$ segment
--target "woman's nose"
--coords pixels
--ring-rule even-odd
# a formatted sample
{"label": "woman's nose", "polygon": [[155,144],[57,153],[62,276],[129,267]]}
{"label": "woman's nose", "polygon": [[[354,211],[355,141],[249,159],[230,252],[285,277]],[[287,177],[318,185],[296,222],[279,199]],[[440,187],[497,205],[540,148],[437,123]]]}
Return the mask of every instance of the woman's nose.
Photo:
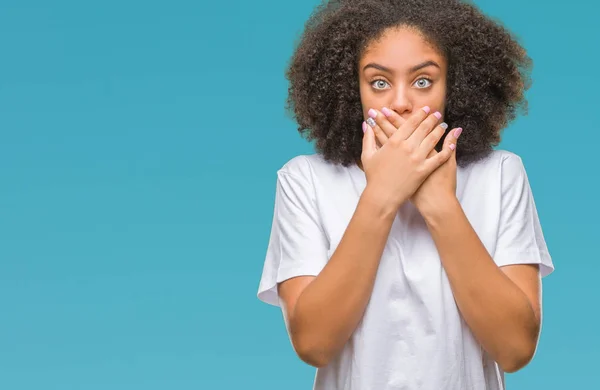
{"label": "woman's nose", "polygon": [[400,115],[412,112],[412,103],[410,98],[405,90],[398,89],[393,96],[393,99],[389,106],[389,108],[393,110]]}

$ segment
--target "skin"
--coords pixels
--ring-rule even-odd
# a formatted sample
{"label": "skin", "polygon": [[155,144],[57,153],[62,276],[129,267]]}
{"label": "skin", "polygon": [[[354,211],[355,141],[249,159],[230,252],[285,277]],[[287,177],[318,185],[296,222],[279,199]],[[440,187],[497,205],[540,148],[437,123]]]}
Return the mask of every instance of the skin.
{"label": "skin", "polygon": [[[455,129],[446,133],[442,150],[438,153],[434,147],[446,132],[435,112],[444,113],[447,63],[443,56],[416,31],[404,28],[389,29],[379,40],[370,44],[359,62],[359,82],[364,117],[374,116],[377,124],[374,128],[366,125],[360,166],[366,174],[367,184],[347,229],[331,259],[318,276],[300,276],[280,283],[278,287],[285,320],[294,347],[301,360],[318,367],[326,365],[343,347],[361,319],[372,290],[379,261],[397,210],[405,201],[411,201],[423,216],[437,248],[460,312],[482,346],[506,372],[514,372],[527,365],[535,352],[541,324],[541,298],[539,268],[534,265],[515,265],[498,268],[470,224],[456,196],[456,155],[452,146],[458,142]],[[436,63],[412,72],[411,67],[432,61]],[[365,66],[373,63],[384,65],[386,71]]]}
{"label": "skin", "polygon": [[[431,107],[431,112],[444,112],[445,106],[447,61],[434,47],[425,42],[418,33],[411,29],[402,28],[389,30],[375,43],[368,46],[359,63],[359,85],[364,119],[368,118],[368,110],[373,109],[381,110],[384,106],[393,111],[405,120],[417,109],[427,106]],[[378,144],[383,144],[391,134],[389,128],[386,135],[379,128],[375,128]],[[420,65],[426,65],[415,71],[410,69]],[[388,70],[378,69],[380,66]]]}

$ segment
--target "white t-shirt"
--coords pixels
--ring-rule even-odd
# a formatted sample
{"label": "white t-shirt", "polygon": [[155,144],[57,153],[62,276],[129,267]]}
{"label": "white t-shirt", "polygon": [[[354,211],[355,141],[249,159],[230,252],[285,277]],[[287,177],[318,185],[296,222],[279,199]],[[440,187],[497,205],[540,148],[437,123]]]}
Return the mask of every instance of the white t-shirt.
{"label": "white t-shirt", "polygon": [[[412,203],[406,202],[398,211],[382,256],[371,297],[362,319],[343,349],[327,366],[317,370],[314,390],[504,390],[504,374],[499,367],[483,350],[464,321],[456,305],[451,288],[434,243],[422,217]],[[301,275],[318,275],[338,245],[352,216],[366,184],[364,172],[355,165],[347,167],[327,162],[318,154],[294,157],[279,170],[272,228],[258,294],[260,300],[279,307],[276,283]],[[472,226],[498,266],[513,264],[539,264],[542,276],[550,275],[554,267],[543,236],[529,182],[521,158],[513,153],[496,149],[486,159],[457,170],[457,196]]]}

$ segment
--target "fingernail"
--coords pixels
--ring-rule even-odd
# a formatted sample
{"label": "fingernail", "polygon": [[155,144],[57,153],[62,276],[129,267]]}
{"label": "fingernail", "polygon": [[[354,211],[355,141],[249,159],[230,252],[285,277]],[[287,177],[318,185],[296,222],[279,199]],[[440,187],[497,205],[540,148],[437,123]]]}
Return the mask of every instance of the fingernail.
{"label": "fingernail", "polygon": [[430,107],[428,106],[426,106],[422,108],[423,110],[424,111],[428,114],[430,111]]}
{"label": "fingernail", "polygon": [[436,118],[441,119],[442,116],[441,113],[437,112],[435,112],[434,115]]}
{"label": "fingernail", "polygon": [[391,110],[387,109],[389,108],[383,107],[382,110],[381,110],[383,114],[387,117],[388,117],[392,114]]}
{"label": "fingernail", "polygon": [[442,127],[445,131],[448,127],[448,124],[447,124],[444,122],[443,121],[440,125],[440,127]]}
{"label": "fingernail", "polygon": [[454,133],[455,138],[458,138],[462,132],[463,129],[461,128],[457,128]]}
{"label": "fingernail", "polygon": [[450,144],[449,146],[451,150],[455,150],[456,146],[455,144]]}
{"label": "fingernail", "polygon": [[372,127],[375,127],[376,126],[376,122],[371,118],[367,118],[366,123]]}
{"label": "fingernail", "polygon": [[363,121],[362,126],[363,133],[364,132],[366,132],[367,128],[366,122]]}
{"label": "fingernail", "polygon": [[377,117],[377,113],[374,109],[370,109],[368,112],[368,114],[371,118],[375,118]]}

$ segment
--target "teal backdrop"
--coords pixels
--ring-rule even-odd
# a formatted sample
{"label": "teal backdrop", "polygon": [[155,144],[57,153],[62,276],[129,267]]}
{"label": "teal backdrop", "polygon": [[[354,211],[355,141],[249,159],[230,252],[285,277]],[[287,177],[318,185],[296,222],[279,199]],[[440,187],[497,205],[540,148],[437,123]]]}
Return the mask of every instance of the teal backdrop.
{"label": "teal backdrop", "polygon": [[[0,390],[256,389],[310,390],[315,372],[296,357],[287,338],[280,310],[258,302],[256,295],[271,224],[277,168],[296,155],[314,152],[311,144],[301,139],[283,107],[287,89],[284,70],[304,23],[317,1],[135,1],[1,0],[0,5]],[[545,235],[557,270],[544,281],[544,327],[536,359],[522,371],[508,376],[508,389],[590,389],[597,383],[599,254],[598,125],[600,82],[598,75],[599,4],[594,1],[477,0],[484,12],[500,20],[518,35],[535,62],[529,115],[518,119],[506,131],[501,147],[521,155],[527,168]]]}

